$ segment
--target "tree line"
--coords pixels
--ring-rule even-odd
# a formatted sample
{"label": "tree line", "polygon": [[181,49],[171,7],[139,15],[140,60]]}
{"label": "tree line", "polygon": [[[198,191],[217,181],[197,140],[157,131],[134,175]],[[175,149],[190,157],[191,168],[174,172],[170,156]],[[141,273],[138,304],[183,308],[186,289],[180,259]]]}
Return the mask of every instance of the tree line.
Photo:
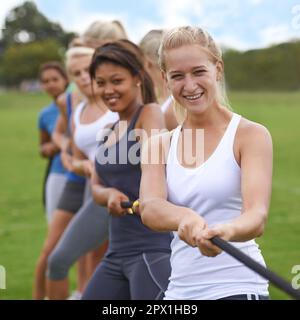
{"label": "tree line", "polygon": [[[36,79],[38,71],[39,65],[44,62],[51,60],[57,60],[62,61],[64,53],[70,41],[77,34],[70,32],[65,32],[59,24],[51,22],[41,13],[33,2],[27,1],[21,5],[16,7],[9,12],[6,17],[4,27],[0,41],[0,85],[10,87],[18,87],[23,80]],[[229,90],[300,90],[300,40],[293,41],[272,46],[268,48],[253,50],[242,52],[231,49],[224,50],[224,58],[226,77],[226,83]]]}

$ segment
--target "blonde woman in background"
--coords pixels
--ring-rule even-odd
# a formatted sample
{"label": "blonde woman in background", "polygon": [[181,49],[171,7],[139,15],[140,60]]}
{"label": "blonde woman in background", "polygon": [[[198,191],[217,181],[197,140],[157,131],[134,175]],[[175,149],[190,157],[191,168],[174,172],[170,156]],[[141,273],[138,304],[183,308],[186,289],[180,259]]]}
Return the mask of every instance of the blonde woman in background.
{"label": "blonde woman in background", "polygon": [[161,70],[158,63],[158,52],[162,38],[163,30],[158,29],[149,31],[142,39],[139,44],[139,46],[143,52],[145,56],[145,66],[151,77],[153,81],[155,88],[157,98],[158,96],[158,101],[164,114],[166,126],[168,130],[172,130],[177,127],[178,123],[175,116],[174,111],[174,101],[163,79]]}

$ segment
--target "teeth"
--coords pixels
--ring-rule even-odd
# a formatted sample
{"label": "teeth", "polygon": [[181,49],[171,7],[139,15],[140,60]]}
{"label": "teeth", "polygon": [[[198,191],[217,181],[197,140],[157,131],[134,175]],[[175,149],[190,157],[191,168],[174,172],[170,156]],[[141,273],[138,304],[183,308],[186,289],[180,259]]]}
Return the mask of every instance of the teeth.
{"label": "teeth", "polygon": [[194,100],[199,99],[202,95],[204,93],[202,93],[195,95],[185,96],[186,99],[190,100]]}
{"label": "teeth", "polygon": [[115,103],[118,99],[118,97],[109,97],[111,98],[106,98],[107,101],[111,103]]}

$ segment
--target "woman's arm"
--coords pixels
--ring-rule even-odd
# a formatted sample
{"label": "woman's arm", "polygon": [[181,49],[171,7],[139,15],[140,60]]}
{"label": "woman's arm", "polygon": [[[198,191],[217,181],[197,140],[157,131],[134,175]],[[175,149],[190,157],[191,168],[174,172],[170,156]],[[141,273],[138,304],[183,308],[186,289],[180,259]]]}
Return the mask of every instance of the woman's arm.
{"label": "woman's arm", "polygon": [[101,181],[94,168],[92,174],[91,180],[92,190],[92,194],[95,202],[103,206],[107,207],[109,213],[116,216],[121,216],[127,213],[121,206],[121,201],[127,201],[130,199],[126,195],[114,188],[108,188],[103,185]]}
{"label": "woman's arm", "polygon": [[59,108],[60,112],[60,114],[56,122],[56,125],[54,130],[52,134],[52,139],[56,145],[60,148],[60,150],[64,152],[67,151],[70,146],[70,141],[68,137],[67,136],[68,120],[67,111],[67,105],[66,98],[67,100],[67,95],[68,94],[64,93],[57,98],[56,103]]}
{"label": "woman's arm", "polygon": [[[157,231],[177,231],[180,238],[190,245],[195,246],[201,232],[206,226],[204,219],[191,209],[175,205],[167,201],[167,188],[165,170],[165,160],[169,151],[169,146],[172,133],[168,132],[161,135],[152,137],[145,143],[142,154],[142,174],[140,190],[140,212],[143,223],[150,228]],[[158,155],[151,159],[151,155],[158,154]]]}
{"label": "woman's arm", "polygon": [[59,152],[59,148],[51,141],[51,137],[50,136],[46,131],[42,130],[40,130],[39,133],[39,151],[41,156],[46,158],[50,158],[54,156],[55,154]]}
{"label": "woman's arm", "polygon": [[79,175],[84,176],[90,178],[92,174],[93,170],[93,162],[88,159],[87,158],[75,144],[72,140],[71,144],[72,148],[71,167],[71,171]]}
{"label": "woman's arm", "polygon": [[[165,119],[164,121],[164,116],[158,104],[154,103],[152,103],[144,106],[143,110],[142,110],[140,118],[137,124],[137,127],[142,129],[146,135],[146,140],[156,133],[156,134],[160,133],[161,130],[166,130]],[[145,135],[144,134],[141,138],[141,143],[145,137]]]}
{"label": "woman's arm", "polygon": [[56,122],[55,128],[52,134],[52,139],[53,141],[58,147],[62,152],[66,152],[70,147],[70,140],[67,136],[67,122],[66,122],[64,117],[60,114]]}

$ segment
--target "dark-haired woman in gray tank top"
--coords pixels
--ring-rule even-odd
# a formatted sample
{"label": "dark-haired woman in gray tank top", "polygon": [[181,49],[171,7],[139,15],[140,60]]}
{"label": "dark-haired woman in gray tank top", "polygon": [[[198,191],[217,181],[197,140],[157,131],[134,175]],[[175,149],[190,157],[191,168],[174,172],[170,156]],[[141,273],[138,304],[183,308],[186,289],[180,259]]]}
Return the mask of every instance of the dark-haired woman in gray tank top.
{"label": "dark-haired woman in gray tank top", "polygon": [[164,129],[164,123],[163,116],[158,106],[154,103],[155,97],[152,82],[137,55],[121,42],[115,42],[104,45],[96,50],[90,69],[91,77],[95,79],[101,92],[102,99],[111,111],[118,112],[120,120],[112,126],[110,130],[103,135],[98,147],[92,188],[95,201],[100,204],[107,207],[110,213],[109,228],[109,247],[106,255],[96,270],[82,298],[86,300],[93,299],[110,300],[123,299],[161,299],[167,287],[170,273],[170,247],[171,237],[170,233],[156,232],[144,226],[139,215],[129,215],[121,206],[122,201],[132,201],[138,199],[141,175],[140,162],[140,149],[146,134],[149,138],[152,129]]}

